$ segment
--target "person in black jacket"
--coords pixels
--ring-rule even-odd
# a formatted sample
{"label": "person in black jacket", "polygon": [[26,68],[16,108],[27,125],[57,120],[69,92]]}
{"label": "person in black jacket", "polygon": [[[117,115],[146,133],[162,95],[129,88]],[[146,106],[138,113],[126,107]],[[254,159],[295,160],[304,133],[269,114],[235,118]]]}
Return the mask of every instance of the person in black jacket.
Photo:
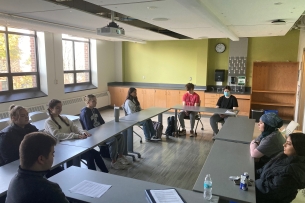
{"label": "person in black jacket", "polygon": [[20,148],[20,165],[17,174],[12,179],[9,186],[7,193],[6,203],[29,203],[27,202],[36,203],[69,203],[61,189],[58,184],[47,180],[44,176],[48,171],[51,167],[53,163],[54,153],[54,147],[56,144],[56,140],[51,136],[45,133],[38,132],[34,132],[26,135],[21,143]]}
{"label": "person in black jacket", "polygon": [[[83,129],[88,130],[103,125],[105,122],[102,117],[99,111],[95,108],[97,103],[97,100],[95,96],[91,94],[84,96],[83,100],[87,106],[82,109],[81,110],[80,117],[80,121],[83,128]],[[129,160],[123,155],[123,153],[125,146],[125,141],[122,134],[118,134],[110,138],[105,141],[109,148],[109,152],[111,160],[111,167],[118,170],[127,168],[126,165],[130,164]]]}
{"label": "person in black jacket", "polygon": [[19,159],[19,146],[25,135],[32,132],[36,132],[39,130],[34,126],[30,124],[29,123],[29,118],[27,110],[24,107],[20,106],[11,105],[9,109],[10,111],[11,125],[8,126],[1,131],[0,132],[0,166],[4,165]]}
{"label": "person in black jacket", "polygon": [[[224,89],[224,95],[219,98],[217,104],[216,103],[216,108],[221,108],[237,110],[238,104],[237,98],[235,96],[231,95],[231,90],[230,86],[226,86]],[[228,117],[228,115],[220,114],[216,114],[215,112],[210,118],[210,125],[214,133],[214,137],[219,131],[218,126],[218,122],[223,121],[225,122]]]}
{"label": "person in black jacket", "polygon": [[292,133],[287,138],[286,143],[282,146],[284,146],[284,152],[280,153],[266,164],[265,163],[264,167],[256,171],[256,179],[255,183],[256,189],[256,198],[257,202],[262,203],[288,203],[292,201],[296,196],[298,192],[298,189],[305,189],[305,134],[301,133]]}

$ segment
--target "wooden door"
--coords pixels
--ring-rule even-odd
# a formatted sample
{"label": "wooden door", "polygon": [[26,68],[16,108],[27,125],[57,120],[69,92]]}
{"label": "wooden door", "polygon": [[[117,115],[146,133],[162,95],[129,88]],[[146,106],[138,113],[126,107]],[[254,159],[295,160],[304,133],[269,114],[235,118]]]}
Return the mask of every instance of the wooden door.
{"label": "wooden door", "polygon": [[143,89],[143,107],[141,107],[145,109],[148,108],[155,106],[155,89]]}
{"label": "wooden door", "polygon": [[300,127],[299,125],[298,130],[303,131],[304,133],[303,126],[304,122],[305,100],[305,50],[303,53],[302,61],[301,72],[299,73],[303,74],[300,76],[300,83],[299,96],[298,113],[297,123],[299,123]]}
{"label": "wooden door", "polygon": [[154,102],[154,106],[159,107],[166,107],[166,94],[167,90],[155,89],[155,93],[154,96],[155,100]]}

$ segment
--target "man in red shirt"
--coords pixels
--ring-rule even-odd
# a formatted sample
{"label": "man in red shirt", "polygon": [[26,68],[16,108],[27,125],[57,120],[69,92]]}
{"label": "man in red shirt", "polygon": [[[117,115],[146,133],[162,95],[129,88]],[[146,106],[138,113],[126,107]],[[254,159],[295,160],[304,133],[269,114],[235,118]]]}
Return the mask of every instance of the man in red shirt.
{"label": "man in red shirt", "polygon": [[[185,85],[187,91],[188,92],[184,94],[182,100],[182,104],[186,106],[199,106],[200,102],[200,98],[198,94],[194,92],[194,84],[190,83],[189,83]],[[185,116],[189,116],[190,120],[191,129],[190,132],[190,137],[194,137],[195,135],[193,129],[194,129],[195,119],[197,112],[181,111],[179,115],[179,121],[181,125],[182,129],[182,130],[180,133],[180,135],[186,135],[185,125],[184,120]]]}

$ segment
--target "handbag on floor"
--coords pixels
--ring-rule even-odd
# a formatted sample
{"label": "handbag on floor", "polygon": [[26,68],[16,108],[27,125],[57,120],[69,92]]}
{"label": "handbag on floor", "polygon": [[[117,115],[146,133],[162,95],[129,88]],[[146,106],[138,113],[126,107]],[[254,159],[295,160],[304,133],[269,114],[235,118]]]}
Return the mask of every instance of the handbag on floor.
{"label": "handbag on floor", "polygon": [[157,138],[161,138],[163,129],[163,126],[161,122],[158,122],[152,121],[154,129],[155,129]]}

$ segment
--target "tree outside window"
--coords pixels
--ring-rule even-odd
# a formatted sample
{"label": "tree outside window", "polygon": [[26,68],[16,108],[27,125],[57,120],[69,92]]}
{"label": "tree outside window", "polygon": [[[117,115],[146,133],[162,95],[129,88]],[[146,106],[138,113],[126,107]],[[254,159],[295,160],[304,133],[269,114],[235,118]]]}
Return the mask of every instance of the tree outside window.
{"label": "tree outside window", "polygon": [[38,66],[37,62],[36,47],[36,32],[29,30],[15,28],[0,26],[0,94],[19,91],[29,89],[38,89],[39,85]]}
{"label": "tree outside window", "polygon": [[91,83],[90,57],[90,46],[89,39],[82,38],[70,36],[63,33],[62,38],[63,59],[64,81],[64,85],[74,85],[87,83]]}

